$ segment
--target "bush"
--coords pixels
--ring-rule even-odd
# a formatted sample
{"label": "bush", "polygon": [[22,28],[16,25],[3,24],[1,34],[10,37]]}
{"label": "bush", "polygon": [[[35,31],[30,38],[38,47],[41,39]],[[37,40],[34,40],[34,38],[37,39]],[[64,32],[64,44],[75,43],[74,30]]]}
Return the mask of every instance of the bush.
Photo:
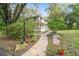
{"label": "bush", "polygon": [[75,22],[72,27],[73,30],[79,29],[77,27],[77,24]]}
{"label": "bush", "polygon": [[50,30],[61,30],[66,29],[66,27],[64,23],[65,22],[61,20],[63,19],[57,18],[56,19],[50,20],[48,22],[48,26]]}
{"label": "bush", "polygon": [[[9,37],[10,37],[17,40],[18,38],[19,40],[23,39],[24,31],[23,33],[24,27],[23,20],[18,20],[18,21],[8,26],[8,33]],[[33,37],[34,35],[34,30],[35,22],[33,21],[26,21],[25,28],[25,34],[29,39],[29,37]]]}
{"label": "bush", "polygon": [[32,20],[30,20],[26,22],[26,33],[27,37],[33,37],[35,32],[34,30],[36,25],[36,22]]}
{"label": "bush", "polygon": [[12,24],[8,26],[8,33],[9,37],[13,38],[14,39],[22,39],[23,33],[23,23],[15,22],[17,23]]}

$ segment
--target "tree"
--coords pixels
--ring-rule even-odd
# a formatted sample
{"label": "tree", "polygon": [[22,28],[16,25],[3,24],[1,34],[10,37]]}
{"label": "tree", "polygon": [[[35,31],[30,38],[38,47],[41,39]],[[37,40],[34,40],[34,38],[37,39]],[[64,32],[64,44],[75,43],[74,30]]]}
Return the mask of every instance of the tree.
{"label": "tree", "polygon": [[63,16],[62,8],[61,8],[60,4],[53,3],[55,4],[49,4],[49,6],[47,10],[49,15],[48,18],[48,19],[52,19],[59,18],[62,16]]}
{"label": "tree", "polygon": [[65,20],[64,19],[66,26],[67,24],[67,29],[72,29],[73,25],[74,21],[75,23],[74,17],[76,19],[74,14],[72,13],[70,13],[66,15]]}
{"label": "tree", "polygon": [[65,18],[65,22],[68,28],[68,29],[72,29],[74,23],[76,23],[78,29],[79,27],[79,11],[78,13],[79,9],[79,4],[72,4],[68,6],[70,10],[71,8],[72,11],[71,12],[67,14]]}
{"label": "tree", "polygon": [[75,15],[75,18],[74,19],[77,25],[77,28],[79,28],[79,4],[76,4],[72,6],[74,15]]}
{"label": "tree", "polygon": [[50,30],[54,30],[54,31],[62,29],[65,29],[61,27],[65,26],[64,25],[64,10],[63,12],[62,8],[60,4],[55,4],[57,3],[53,4],[49,4],[48,13],[49,11],[48,15],[49,13],[48,17],[49,21],[48,19],[48,26]]}
{"label": "tree", "polygon": [[54,20],[49,20],[48,22],[48,26],[50,29],[51,30],[56,32],[57,30],[61,30],[65,29],[66,26],[65,25],[63,21],[60,20],[62,19],[57,18]]}
{"label": "tree", "polygon": [[0,6],[0,16],[2,17],[4,24],[5,22],[6,28],[6,32],[8,36],[8,25],[13,23],[17,21],[20,16],[22,11],[23,11],[23,7],[24,8],[26,4],[25,3],[23,4],[15,4],[5,3],[1,3]]}
{"label": "tree", "polygon": [[[29,19],[33,19],[36,20],[36,18],[39,16],[39,12],[38,12],[38,4],[34,4],[35,7],[36,7],[35,9],[29,9],[29,8],[25,8],[22,14],[25,16],[22,16],[24,18],[23,24],[24,23],[24,26],[23,27],[24,27],[24,30],[23,31],[24,31],[23,41],[25,41],[25,34],[26,34],[26,30],[27,28],[25,28],[26,26],[25,24],[26,24],[26,20],[28,22]],[[33,27],[31,28],[31,32],[30,33],[33,32]],[[30,23],[29,25],[34,25]],[[28,30],[27,32],[29,32]],[[33,22],[36,23],[33,21]],[[27,26],[27,27],[29,27]],[[29,30],[30,30],[30,29]]]}
{"label": "tree", "polygon": [[23,11],[23,7],[24,8],[26,4],[9,4],[11,3],[7,4],[9,3],[3,3],[5,4],[0,4],[0,7],[2,11],[2,13],[0,13],[0,14],[4,20],[5,23],[13,23],[17,21],[20,16],[22,11]]}

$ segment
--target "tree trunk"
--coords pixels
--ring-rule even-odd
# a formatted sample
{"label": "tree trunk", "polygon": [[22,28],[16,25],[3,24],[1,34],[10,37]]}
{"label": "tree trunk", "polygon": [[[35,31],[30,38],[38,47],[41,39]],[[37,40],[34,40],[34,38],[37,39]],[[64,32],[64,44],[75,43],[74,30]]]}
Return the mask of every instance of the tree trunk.
{"label": "tree trunk", "polygon": [[23,41],[25,41],[25,19],[24,22],[24,26],[23,33],[24,31]]}
{"label": "tree trunk", "polygon": [[25,41],[25,21],[27,20],[23,20],[23,38],[21,42],[22,45]]}
{"label": "tree trunk", "polygon": [[8,26],[7,21],[5,27],[6,25],[6,36],[8,39]]}

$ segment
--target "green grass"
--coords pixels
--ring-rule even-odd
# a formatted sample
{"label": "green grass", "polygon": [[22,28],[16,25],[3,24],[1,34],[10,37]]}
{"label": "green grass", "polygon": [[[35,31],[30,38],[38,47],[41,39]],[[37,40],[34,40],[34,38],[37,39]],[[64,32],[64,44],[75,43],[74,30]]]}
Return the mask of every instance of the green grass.
{"label": "green grass", "polygon": [[[57,53],[59,52],[57,52],[55,53],[55,51],[61,50],[60,49],[64,49],[65,52],[65,56],[78,56],[79,55],[79,30],[61,30],[61,31],[58,31],[58,33],[60,33],[61,34],[60,46],[56,48],[57,47],[52,44],[52,42],[51,42],[51,38],[49,37],[49,40],[48,40],[48,47],[47,47],[47,51],[46,52],[50,52],[51,51],[51,55],[58,55]],[[50,55],[50,54],[47,53],[47,55]],[[54,50],[54,53],[53,53]],[[55,48],[56,48],[56,49]],[[51,49],[51,50],[50,50]]]}

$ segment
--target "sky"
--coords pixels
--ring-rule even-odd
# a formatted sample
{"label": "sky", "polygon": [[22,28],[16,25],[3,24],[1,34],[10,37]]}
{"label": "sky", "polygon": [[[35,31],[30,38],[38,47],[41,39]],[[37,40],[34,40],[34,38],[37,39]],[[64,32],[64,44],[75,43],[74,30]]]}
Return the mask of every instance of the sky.
{"label": "sky", "polygon": [[48,7],[48,4],[44,3],[42,4],[40,4],[39,9],[40,10],[41,10],[42,17],[43,16],[47,16],[47,12],[45,11]]}
{"label": "sky", "polygon": [[[41,3],[37,6],[39,6],[38,9],[41,14],[41,16],[48,16],[47,11],[45,11],[48,7],[48,3]],[[68,3],[64,4],[60,4],[60,5],[63,9],[64,10],[68,13],[73,11],[72,10],[71,8],[67,8],[68,5],[72,5],[70,4],[66,4]],[[27,7],[34,8],[35,8],[34,3],[29,3],[28,2]],[[67,10],[66,11],[66,9],[67,9]]]}
{"label": "sky", "polygon": [[[47,12],[45,11],[48,7],[48,4],[46,3],[42,3],[40,4],[39,5],[38,10],[39,10],[42,16],[47,16]],[[30,3],[26,6],[33,8],[35,6],[31,3]]]}

